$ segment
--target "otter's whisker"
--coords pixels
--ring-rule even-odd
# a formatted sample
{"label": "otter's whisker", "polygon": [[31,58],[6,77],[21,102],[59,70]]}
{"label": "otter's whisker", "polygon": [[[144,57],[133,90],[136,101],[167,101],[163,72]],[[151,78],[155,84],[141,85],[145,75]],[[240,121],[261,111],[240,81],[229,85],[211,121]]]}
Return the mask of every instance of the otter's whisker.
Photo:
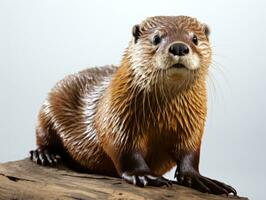
{"label": "otter's whisker", "polygon": [[162,83],[160,83],[160,89],[164,99],[164,103],[163,101],[164,104],[167,100],[167,93],[165,93],[165,89],[163,89],[168,87],[164,84],[164,79],[168,77],[166,76],[165,75],[165,71],[162,71],[162,73],[160,73],[160,81],[162,81]]}
{"label": "otter's whisker", "polygon": [[160,79],[159,81],[159,75],[157,75],[161,72],[156,71],[155,76],[155,82],[154,86],[155,90],[155,97],[157,105],[159,109],[159,112],[162,113],[162,110],[158,99],[158,95],[160,95],[157,91],[157,87],[159,86],[160,87],[159,83]]}

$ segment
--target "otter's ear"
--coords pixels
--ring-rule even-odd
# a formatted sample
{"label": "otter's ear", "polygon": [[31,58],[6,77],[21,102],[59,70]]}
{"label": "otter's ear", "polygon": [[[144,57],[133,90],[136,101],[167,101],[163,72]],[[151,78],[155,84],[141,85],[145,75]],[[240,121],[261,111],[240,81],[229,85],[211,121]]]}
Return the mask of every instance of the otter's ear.
{"label": "otter's ear", "polygon": [[204,24],[204,31],[207,38],[208,39],[209,39],[210,31],[210,29],[208,25]]}
{"label": "otter's ear", "polygon": [[136,26],[133,26],[132,30],[132,34],[134,38],[134,42],[136,43],[138,39],[139,39],[141,34],[140,30],[140,26],[138,25],[134,25]]}

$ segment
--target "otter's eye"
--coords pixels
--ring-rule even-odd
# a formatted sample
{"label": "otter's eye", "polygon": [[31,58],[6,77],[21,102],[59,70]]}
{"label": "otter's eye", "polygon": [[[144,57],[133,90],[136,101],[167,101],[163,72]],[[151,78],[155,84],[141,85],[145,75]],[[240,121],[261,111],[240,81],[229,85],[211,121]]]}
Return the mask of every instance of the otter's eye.
{"label": "otter's eye", "polygon": [[158,35],[155,35],[153,38],[152,43],[153,45],[157,45],[161,42],[162,38]]}
{"label": "otter's eye", "polygon": [[198,39],[196,35],[193,35],[192,40],[192,42],[196,45],[198,45]]}

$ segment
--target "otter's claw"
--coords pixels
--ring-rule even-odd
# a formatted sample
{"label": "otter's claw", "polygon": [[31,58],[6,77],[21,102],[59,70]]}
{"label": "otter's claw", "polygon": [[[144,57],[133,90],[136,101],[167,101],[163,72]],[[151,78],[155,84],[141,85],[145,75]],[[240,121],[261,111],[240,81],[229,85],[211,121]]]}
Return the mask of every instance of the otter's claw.
{"label": "otter's claw", "polygon": [[157,187],[166,186],[168,187],[172,185],[171,181],[168,180],[163,177],[157,177],[149,175],[140,176],[136,175],[128,175],[127,173],[123,173],[122,175],[122,179],[123,179],[127,182],[135,185],[140,187],[149,186],[155,186]]}
{"label": "otter's claw", "polygon": [[217,184],[218,185],[223,188],[230,193],[233,193],[235,197],[236,195],[237,197],[237,191],[232,187],[226,184],[213,179],[207,178],[208,179],[213,182]]}
{"label": "otter's claw", "polygon": [[40,165],[44,165],[44,166],[57,164],[60,160],[60,156],[56,154],[54,154],[48,151],[47,149],[43,150],[37,149],[38,150],[33,150],[29,152],[30,154],[30,159],[34,162],[35,162]]}
{"label": "otter's claw", "polygon": [[201,174],[195,173],[179,173],[181,174],[177,174],[177,183],[184,186],[190,187],[194,189],[198,190],[205,193],[220,194],[224,194],[228,195],[233,192],[234,196],[237,196],[237,193],[235,189],[230,186],[216,180],[211,179],[200,175]]}

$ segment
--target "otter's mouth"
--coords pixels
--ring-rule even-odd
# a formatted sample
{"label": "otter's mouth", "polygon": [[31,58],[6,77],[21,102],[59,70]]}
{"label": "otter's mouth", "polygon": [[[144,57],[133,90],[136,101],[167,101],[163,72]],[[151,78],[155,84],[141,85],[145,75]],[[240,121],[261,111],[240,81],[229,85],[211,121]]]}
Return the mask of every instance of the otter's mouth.
{"label": "otter's mouth", "polygon": [[187,67],[185,65],[180,63],[177,63],[173,65],[172,64],[171,68],[182,69]]}

